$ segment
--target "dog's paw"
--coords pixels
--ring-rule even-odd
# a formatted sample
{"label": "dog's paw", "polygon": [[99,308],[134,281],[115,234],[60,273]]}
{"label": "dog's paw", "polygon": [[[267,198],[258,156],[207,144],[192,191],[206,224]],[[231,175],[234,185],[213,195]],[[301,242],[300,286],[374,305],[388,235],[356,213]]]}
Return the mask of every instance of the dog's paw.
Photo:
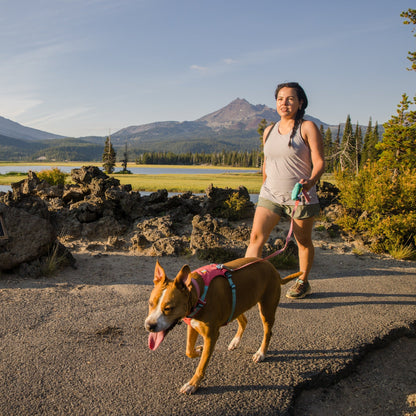
{"label": "dog's paw", "polygon": [[234,337],[228,346],[228,350],[230,351],[235,349],[239,346],[241,339],[240,337]]}
{"label": "dog's paw", "polygon": [[264,360],[265,358],[265,354],[260,350],[258,350],[253,356],[252,358],[254,362],[258,363]]}
{"label": "dog's paw", "polygon": [[189,381],[188,383],[187,383],[181,387],[180,392],[184,394],[192,394],[197,390],[198,386],[191,385]]}

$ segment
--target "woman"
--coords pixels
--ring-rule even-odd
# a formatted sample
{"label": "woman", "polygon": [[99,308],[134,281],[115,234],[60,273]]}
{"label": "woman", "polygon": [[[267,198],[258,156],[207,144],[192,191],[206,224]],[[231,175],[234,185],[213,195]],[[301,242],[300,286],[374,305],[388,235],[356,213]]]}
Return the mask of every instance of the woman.
{"label": "woman", "polygon": [[313,122],[303,119],[308,102],[304,89],[297,83],[291,82],[278,85],[275,94],[277,111],[280,116],[280,121],[274,125],[267,127],[264,132],[263,138],[265,161],[263,167],[263,182],[253,222],[249,245],[246,252],[246,257],[261,257],[264,245],[273,229],[278,223],[282,215],[291,215],[294,208],[295,201],[291,199],[292,190],[298,181],[309,196],[309,202],[304,197],[298,206],[294,215],[294,225],[293,232],[298,245],[300,270],[304,272],[297,280],[293,287],[287,293],[287,297],[300,299],[311,293],[311,288],[307,278],[312,266],[314,255],[314,247],[312,241],[312,229],[315,215],[319,215],[320,209],[315,186],[324,170],[324,161],[323,140],[319,130]]}

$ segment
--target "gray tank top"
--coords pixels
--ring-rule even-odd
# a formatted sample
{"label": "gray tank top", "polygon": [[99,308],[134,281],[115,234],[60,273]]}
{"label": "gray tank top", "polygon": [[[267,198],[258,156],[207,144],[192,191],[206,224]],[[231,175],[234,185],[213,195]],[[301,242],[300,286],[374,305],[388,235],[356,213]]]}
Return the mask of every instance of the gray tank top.
{"label": "gray tank top", "polygon": [[[291,142],[291,147],[288,146],[291,132],[287,134],[283,135],[279,133],[279,122],[272,129],[268,137],[264,146],[265,164],[266,179],[261,188],[259,196],[278,204],[289,205],[294,205],[295,201],[291,199],[292,190],[297,182],[302,178],[306,179],[310,177],[312,169],[312,165],[310,149],[301,136],[301,126],[299,126]],[[314,204],[319,203],[316,191],[316,186],[313,186],[308,193],[311,202],[303,201],[304,204]]]}

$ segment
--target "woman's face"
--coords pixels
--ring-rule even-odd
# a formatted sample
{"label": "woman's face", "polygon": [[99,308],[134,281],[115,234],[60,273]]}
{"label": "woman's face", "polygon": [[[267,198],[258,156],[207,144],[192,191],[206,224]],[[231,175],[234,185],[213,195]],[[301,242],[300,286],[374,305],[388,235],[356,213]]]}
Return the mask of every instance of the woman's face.
{"label": "woman's face", "polygon": [[303,102],[298,99],[297,93],[295,89],[286,87],[284,87],[279,90],[277,97],[276,104],[277,111],[279,115],[283,118],[295,118],[297,112],[302,106]]}

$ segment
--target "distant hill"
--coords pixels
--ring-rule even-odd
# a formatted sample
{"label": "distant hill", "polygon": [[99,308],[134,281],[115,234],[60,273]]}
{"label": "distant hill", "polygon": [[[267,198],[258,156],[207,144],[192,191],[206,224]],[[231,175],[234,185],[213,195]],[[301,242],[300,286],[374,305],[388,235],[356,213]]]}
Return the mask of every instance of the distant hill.
{"label": "distant hill", "polygon": [[0,135],[0,160],[22,160],[29,158],[33,154],[37,152],[43,148],[43,144],[36,142],[32,142],[18,139],[2,135]]}
{"label": "distant hill", "polygon": [[104,145],[91,143],[81,139],[52,139],[40,141],[34,141],[22,140],[0,135],[0,160],[5,161],[11,160],[16,161],[23,161],[36,160],[40,158],[48,160],[65,161],[65,160],[74,161],[96,161],[101,159],[103,153]]}
{"label": "distant hill", "polygon": [[35,141],[52,139],[65,138],[62,136],[27,127],[15,122],[0,116],[0,135],[23,140]]}

